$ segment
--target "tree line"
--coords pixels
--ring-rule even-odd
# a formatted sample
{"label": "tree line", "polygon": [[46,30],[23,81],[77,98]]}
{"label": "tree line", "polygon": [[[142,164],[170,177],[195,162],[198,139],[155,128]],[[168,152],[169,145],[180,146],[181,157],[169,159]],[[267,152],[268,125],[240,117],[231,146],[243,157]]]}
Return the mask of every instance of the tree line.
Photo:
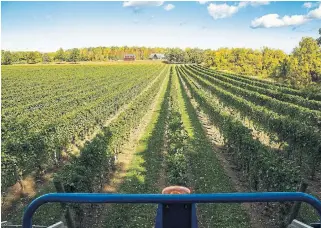
{"label": "tree line", "polygon": [[320,38],[316,39],[316,40],[310,37],[303,37],[296,48],[295,47],[291,54],[287,54],[282,50],[265,47],[259,50],[255,50],[250,48],[220,48],[216,50],[206,49],[208,50],[194,49],[188,48],[184,50],[178,48],[168,49],[165,55],[168,61],[174,63],[190,63],[201,64],[219,70],[231,71],[232,72],[247,75],[259,76],[263,78],[272,78],[299,87],[314,84],[321,84],[321,29],[319,29]]}
{"label": "tree line", "polygon": [[1,64],[5,65],[14,64],[34,64],[39,63],[62,62],[67,62],[90,61],[108,61],[124,59],[123,58],[125,54],[134,54],[137,60],[147,60],[152,53],[164,53],[166,50],[166,48],[154,47],[156,48],[142,47],[131,47],[123,46],[121,47],[99,47],[81,48],[77,48],[69,49],[65,50],[61,48],[55,52],[42,53],[38,51],[22,51],[14,52],[6,51],[2,50]]}
{"label": "tree line", "polygon": [[26,63],[31,64],[39,63],[62,62],[68,62],[75,63],[79,61],[113,61],[123,59],[124,54],[134,54],[137,60],[147,60],[152,53],[165,53],[166,60],[171,63],[190,63],[201,64],[219,70],[224,70],[246,75],[253,75],[265,78],[269,77],[297,86],[304,86],[321,82],[321,27],[319,31],[320,36],[317,40],[310,37],[304,37],[290,55],[281,50],[264,47],[260,50],[256,50],[249,48],[222,48],[215,50],[208,49],[190,48],[183,49],[177,48],[164,48],[158,47],[154,48],[144,47],[129,47],[125,46],[119,47],[102,47],[76,48],[65,50],[61,48],[55,52],[43,53],[37,51],[25,52],[18,52],[2,51],[1,64],[5,65],[12,64]]}

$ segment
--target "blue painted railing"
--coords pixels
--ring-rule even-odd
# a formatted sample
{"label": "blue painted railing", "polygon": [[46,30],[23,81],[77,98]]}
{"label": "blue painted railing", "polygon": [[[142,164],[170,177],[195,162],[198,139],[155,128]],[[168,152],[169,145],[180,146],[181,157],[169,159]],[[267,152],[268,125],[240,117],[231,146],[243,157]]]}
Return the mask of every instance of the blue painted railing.
{"label": "blue painted railing", "polygon": [[306,202],[315,208],[319,215],[321,220],[321,201],[314,197],[308,194],[299,192],[265,192],[263,193],[222,193],[200,194],[180,194],[178,195],[174,194],[170,195],[164,194],[114,194],[92,193],[52,193],[41,196],[32,201],[25,211],[23,218],[23,228],[32,228],[32,217],[36,210],[42,205],[49,202],[80,203],[150,203],[154,204],[179,203],[237,203],[262,202],[276,202],[295,201]]}

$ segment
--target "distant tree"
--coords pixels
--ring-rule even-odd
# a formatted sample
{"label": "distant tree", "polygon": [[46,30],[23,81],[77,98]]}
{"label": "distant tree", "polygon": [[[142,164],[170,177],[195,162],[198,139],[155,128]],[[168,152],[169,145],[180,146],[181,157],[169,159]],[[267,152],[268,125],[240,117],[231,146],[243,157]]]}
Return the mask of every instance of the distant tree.
{"label": "distant tree", "polygon": [[179,48],[172,48],[168,49],[165,53],[165,58],[170,62],[183,63],[184,61],[185,54],[184,51]]}
{"label": "distant tree", "polygon": [[56,53],[54,59],[60,61],[60,62],[65,61],[65,53],[63,49],[61,47]]}
{"label": "distant tree", "polygon": [[300,42],[298,47],[294,49],[293,54],[293,58],[297,60],[298,64],[298,75],[300,75],[297,80],[301,84],[308,84],[312,82],[320,81],[321,77],[321,50],[317,42],[313,38],[309,37],[304,37]]}
{"label": "distant tree", "polygon": [[13,63],[19,63],[20,62],[21,52],[11,52],[12,62]]}
{"label": "distant tree", "polygon": [[3,51],[2,49],[1,54],[1,64],[4,65],[8,65],[12,64],[12,55],[10,51]]}
{"label": "distant tree", "polygon": [[78,61],[79,61],[80,57],[80,52],[78,48],[75,48],[71,50],[69,54],[68,61],[70,62],[74,62],[74,63]]}
{"label": "distant tree", "polygon": [[94,61],[95,59],[94,60],[95,56],[95,55],[92,49],[89,49],[88,52],[88,60],[90,61]]}
{"label": "distant tree", "polygon": [[88,61],[89,59],[88,53],[88,49],[86,48],[82,49],[80,51],[80,60],[83,61]]}
{"label": "distant tree", "polygon": [[321,46],[321,27],[319,30],[319,34],[320,36],[317,40],[318,45]]}
{"label": "distant tree", "polygon": [[21,60],[26,63],[28,58],[29,52],[23,52],[21,55]]}
{"label": "distant tree", "polygon": [[276,50],[265,47],[264,47],[262,51],[262,70],[261,74],[265,76],[269,76],[275,72],[276,68],[283,62],[287,55],[286,54],[286,53],[281,50]]}
{"label": "distant tree", "polygon": [[51,62],[50,55],[49,57],[48,53],[44,53],[42,56],[42,61],[43,63],[47,63]]}
{"label": "distant tree", "polygon": [[283,77],[288,74],[289,66],[289,58],[291,58],[287,56],[285,59],[280,62],[278,66],[275,67],[271,75],[273,77],[281,79],[286,79]]}
{"label": "distant tree", "polygon": [[296,84],[296,74],[295,72],[298,67],[298,62],[292,57],[294,56],[288,56],[282,61],[280,63],[273,71],[271,75],[271,76],[280,80],[283,82],[294,85]]}
{"label": "distant tree", "polygon": [[185,51],[185,62],[190,63],[195,63],[199,64],[202,63],[204,58],[203,57],[204,51],[200,49],[196,48],[190,49],[192,48],[186,48]]}
{"label": "distant tree", "polygon": [[47,53],[49,57],[51,62],[55,59],[55,57],[56,53],[54,52],[49,52]]}
{"label": "distant tree", "polygon": [[27,56],[27,63],[31,64],[35,64],[36,63],[36,59],[37,57],[36,52],[29,52]]}
{"label": "distant tree", "polygon": [[318,45],[316,40],[310,37],[305,37],[300,41],[299,46],[295,48],[292,54],[288,57],[283,60],[273,73],[273,76],[280,78],[284,81],[296,86],[305,86],[315,82],[321,81],[321,50]]}
{"label": "distant tree", "polygon": [[216,51],[215,51],[208,49],[204,51],[204,56],[203,54],[204,61],[203,59],[205,66],[209,67],[211,66],[216,67]]}
{"label": "distant tree", "polygon": [[103,61],[104,59],[103,53],[103,49],[100,47],[96,47],[98,48],[93,48],[93,57],[94,61]]}

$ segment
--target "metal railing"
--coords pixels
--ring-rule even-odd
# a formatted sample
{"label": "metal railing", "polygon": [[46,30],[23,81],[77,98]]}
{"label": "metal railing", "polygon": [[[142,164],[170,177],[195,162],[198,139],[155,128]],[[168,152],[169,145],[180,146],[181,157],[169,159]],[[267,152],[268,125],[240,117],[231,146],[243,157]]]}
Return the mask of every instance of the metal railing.
{"label": "metal railing", "polygon": [[53,193],[44,195],[37,198],[31,202],[25,211],[23,218],[23,228],[32,228],[32,217],[36,210],[42,205],[46,203],[52,202],[75,203],[140,203],[163,204],[169,203],[173,204],[186,203],[190,204],[195,203],[240,203],[263,202],[277,202],[296,201],[308,203],[315,208],[319,215],[321,220],[321,201],[311,195],[300,192],[264,192],[260,193],[222,193],[200,194],[183,194],[179,195],[157,194],[114,194],[92,193]]}

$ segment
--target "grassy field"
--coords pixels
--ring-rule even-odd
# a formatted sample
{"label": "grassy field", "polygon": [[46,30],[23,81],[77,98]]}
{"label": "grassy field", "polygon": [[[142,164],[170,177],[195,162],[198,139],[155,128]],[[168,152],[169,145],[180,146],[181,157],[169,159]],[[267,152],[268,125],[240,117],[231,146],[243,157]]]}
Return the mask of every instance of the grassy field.
{"label": "grassy field", "polygon": [[[158,61],[137,61],[128,63],[122,62],[94,63],[2,66],[2,218],[18,225],[25,206],[35,197],[45,193],[56,191],[52,181],[62,183],[66,192],[160,193],[163,188],[170,185],[185,185],[195,193],[250,191],[294,191],[302,179],[309,183],[308,192],[320,197],[319,192],[321,180],[320,169],[321,125],[321,101],[317,97],[309,99],[298,90],[268,81],[264,81],[230,73],[216,71],[195,65],[166,65]],[[199,227],[271,227],[277,223],[281,225],[289,212],[290,204],[262,205],[254,209],[242,204],[202,204],[197,207]],[[131,227],[153,227],[157,206],[150,205],[69,205],[78,227]],[[40,208],[33,222],[38,225],[48,225],[64,219],[64,210],[57,204]],[[301,221],[312,221],[317,218],[314,212],[305,205],[300,212]],[[274,211],[269,214],[265,211]]]}

